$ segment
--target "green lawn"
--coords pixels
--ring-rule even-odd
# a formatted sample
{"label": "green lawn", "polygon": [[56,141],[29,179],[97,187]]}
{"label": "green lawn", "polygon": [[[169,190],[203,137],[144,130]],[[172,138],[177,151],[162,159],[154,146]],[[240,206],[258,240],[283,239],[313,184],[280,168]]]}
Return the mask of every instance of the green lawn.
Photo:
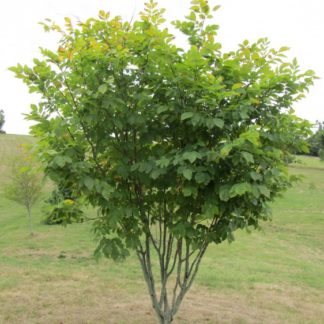
{"label": "green lawn", "polygon": [[[234,243],[210,247],[202,265],[194,287],[185,300],[175,323],[324,323],[324,164],[316,158],[300,157],[301,163],[292,165],[291,172],[304,175],[304,180],[286,193],[273,207],[273,222],[264,224],[263,230],[251,233],[238,232]],[[126,262],[117,264],[109,260],[95,261],[92,255],[95,245],[90,223],[72,225],[65,228],[60,226],[46,226],[41,223],[44,196],[34,210],[34,237],[29,237],[26,213],[22,207],[4,198],[1,189],[7,178],[11,157],[20,143],[34,141],[28,136],[0,135],[0,323],[156,323],[137,260],[131,256]]]}

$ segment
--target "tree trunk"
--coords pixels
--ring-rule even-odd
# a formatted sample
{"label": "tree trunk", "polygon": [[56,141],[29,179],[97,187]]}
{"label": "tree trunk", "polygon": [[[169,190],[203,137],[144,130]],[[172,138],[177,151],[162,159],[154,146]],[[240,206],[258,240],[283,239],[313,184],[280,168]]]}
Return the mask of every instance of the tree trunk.
{"label": "tree trunk", "polygon": [[32,220],[32,216],[31,209],[30,207],[27,207],[28,213],[29,224],[29,228],[30,236],[34,235],[33,234]]}
{"label": "tree trunk", "polygon": [[170,324],[173,320],[173,318],[171,312],[172,311],[165,313],[159,318],[160,323],[163,324]]}

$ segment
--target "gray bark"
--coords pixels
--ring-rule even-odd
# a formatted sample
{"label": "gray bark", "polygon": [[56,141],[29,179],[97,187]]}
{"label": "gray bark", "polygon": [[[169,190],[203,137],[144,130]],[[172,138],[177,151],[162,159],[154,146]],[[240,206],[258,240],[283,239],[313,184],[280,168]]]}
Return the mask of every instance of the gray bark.
{"label": "gray bark", "polygon": [[[184,247],[182,238],[175,240],[169,235],[163,233],[162,238],[162,244],[153,241],[153,236],[149,232],[146,237],[144,246],[140,246],[137,253],[148,289],[153,308],[161,324],[168,324],[172,322],[179,309],[184,297],[192,285],[202,259],[208,245],[207,243],[203,244],[199,250],[194,254],[190,249],[190,243],[186,242]],[[159,270],[161,287],[157,293],[152,266],[151,253],[151,247],[157,254],[160,268]],[[168,287],[169,279],[173,272],[175,272],[175,283],[172,290]],[[169,240],[163,239],[168,236]],[[172,254],[173,247],[175,248]]]}

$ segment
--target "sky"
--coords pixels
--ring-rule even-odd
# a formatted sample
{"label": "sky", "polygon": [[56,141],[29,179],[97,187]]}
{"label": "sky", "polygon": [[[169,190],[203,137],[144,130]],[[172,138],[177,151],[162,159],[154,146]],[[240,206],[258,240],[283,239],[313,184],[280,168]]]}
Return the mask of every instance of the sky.
{"label": "sky", "polygon": [[[316,0],[210,0],[210,5],[221,5],[221,9],[215,14],[213,23],[220,25],[218,36],[218,41],[222,43],[224,51],[237,49],[237,45],[246,39],[254,41],[262,37],[268,37],[273,47],[287,46],[291,49],[288,54],[289,59],[296,57],[302,69],[313,69],[321,79],[317,80],[305,99],[294,106],[297,115],[313,122],[320,120],[324,121],[324,27],[324,0]],[[65,16],[86,19],[97,14],[100,9],[110,11],[112,15],[120,15],[125,19],[129,20],[143,9],[144,0],[12,0],[10,1],[0,1],[0,89],[1,96],[0,109],[4,109],[6,121],[4,129],[7,133],[16,134],[28,134],[30,123],[25,120],[23,114],[28,113],[30,104],[37,103],[38,97],[28,93],[28,88],[7,69],[18,63],[30,65],[33,58],[39,56],[39,46],[52,49],[57,49],[57,37],[45,32],[38,23],[46,18],[50,18],[62,25]],[[190,0],[159,0],[159,6],[167,9],[165,16],[168,20],[181,19],[186,15],[190,6]]]}

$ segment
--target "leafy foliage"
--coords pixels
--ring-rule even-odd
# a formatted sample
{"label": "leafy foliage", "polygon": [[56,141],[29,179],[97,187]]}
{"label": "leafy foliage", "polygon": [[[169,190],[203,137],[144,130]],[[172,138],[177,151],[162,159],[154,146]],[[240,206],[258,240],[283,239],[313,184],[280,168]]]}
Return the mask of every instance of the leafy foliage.
{"label": "leafy foliage", "polygon": [[316,156],[320,156],[320,152],[324,149],[324,136],[323,121],[322,123],[318,121],[316,123],[318,127],[317,131],[308,138],[307,140],[309,147],[309,155]]}
{"label": "leafy foliage", "polygon": [[324,161],[324,148],[321,148],[319,151],[319,157],[321,161]]}
{"label": "leafy foliage", "polygon": [[53,191],[50,198],[46,200],[46,205],[44,209],[46,214],[46,219],[45,217],[44,223],[49,225],[60,224],[70,224],[73,222],[82,222],[83,218],[83,213],[79,199],[73,195],[70,189],[59,186],[56,190]]}
{"label": "leafy foliage", "polygon": [[[288,48],[270,49],[268,40],[264,38],[252,44],[245,40],[236,51],[224,53],[216,39],[218,26],[206,22],[212,17],[210,5],[204,0],[193,0],[190,12],[184,21],[174,21],[174,26],[188,37],[188,49],[180,49],[175,44],[173,35],[163,26],[163,11],[152,1],[148,2],[138,21],[128,23],[101,10],[98,19],[92,18],[75,24],[67,17],[65,29],[51,22],[43,24],[46,31],[58,31],[62,35],[57,52],[41,48],[43,60],[35,59],[32,67],[19,65],[10,69],[29,86],[30,91],[41,93],[41,103],[32,106],[28,118],[36,122],[31,131],[39,138],[39,151],[47,173],[55,182],[72,184],[72,190],[81,193],[90,205],[99,208],[98,218],[94,224],[97,235],[101,238],[97,252],[114,259],[125,258],[132,249],[137,253],[157,316],[161,323],[169,323],[177,311],[197,272],[201,260],[209,244],[233,239],[233,232],[238,229],[259,226],[260,220],[270,220],[269,204],[296,179],[287,174],[287,164],[292,158],[291,152],[308,149],[304,140],[310,132],[308,122],[296,117],[292,108],[293,103],[302,98],[315,78],[312,71],[301,72],[296,60],[287,63],[284,53]],[[155,251],[158,259],[161,286],[159,299],[156,290],[152,269],[151,251]],[[167,283],[174,271],[176,275],[172,292],[172,301],[168,299]]]}

